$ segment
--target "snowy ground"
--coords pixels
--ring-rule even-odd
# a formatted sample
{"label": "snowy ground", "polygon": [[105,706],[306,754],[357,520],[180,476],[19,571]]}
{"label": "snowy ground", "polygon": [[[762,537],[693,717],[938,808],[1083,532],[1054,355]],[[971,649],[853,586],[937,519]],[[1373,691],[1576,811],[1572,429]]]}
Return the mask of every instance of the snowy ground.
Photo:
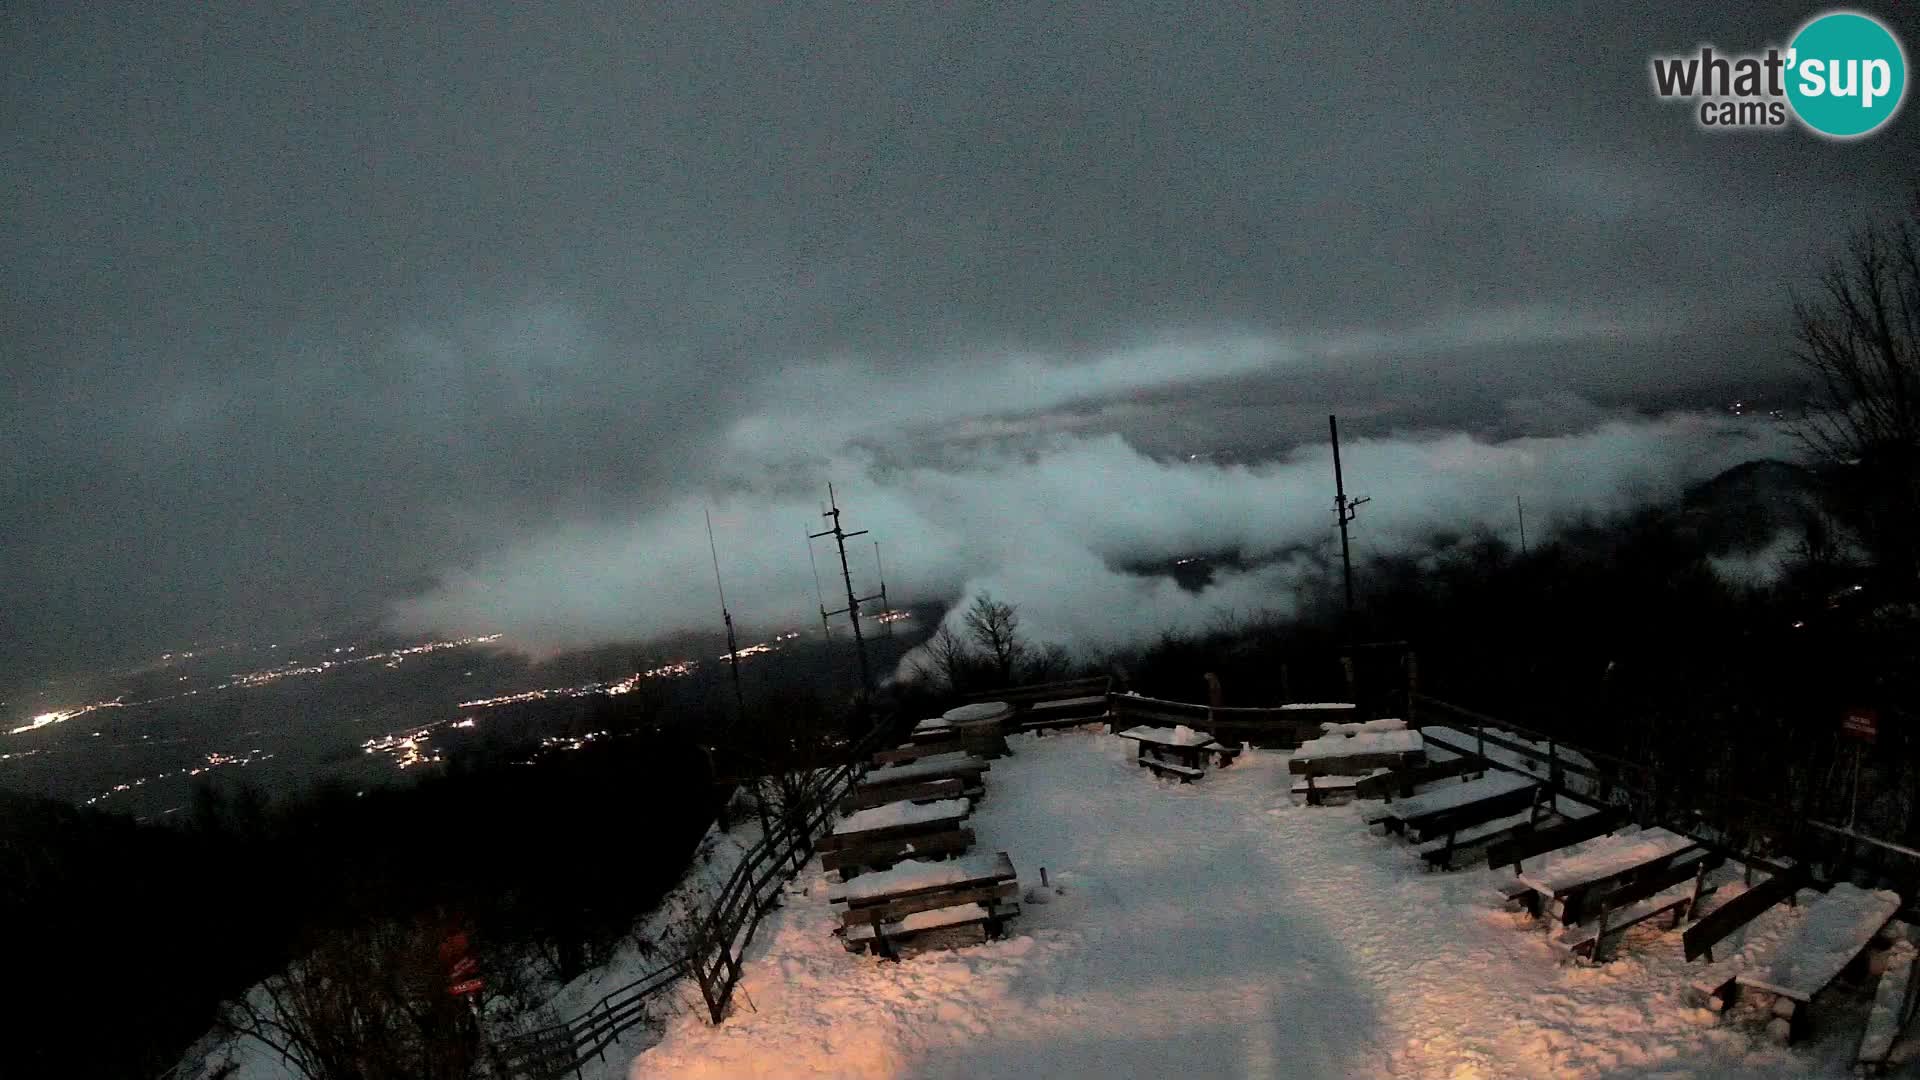
{"label": "snowy ground", "polygon": [[[1134,765],[1132,742],[1080,731],[1012,740],[1015,756],[995,762],[973,822],[980,851],[1008,850],[1027,889],[1037,888],[1042,865],[1066,891],[1046,905],[1028,904],[1007,940],[895,964],[845,952],[833,935],[826,874],[811,866],[754,941],[733,1016],[716,1028],[690,1010],[667,1020],[660,1044],[631,1060],[630,1077],[1109,1077],[1707,1078],[1846,1076],[1867,1005],[1858,994],[1816,1005],[1816,1039],[1789,1051],[1766,1042],[1752,1016],[1718,1017],[1680,1002],[1687,975],[1677,935],[1646,926],[1603,968],[1565,964],[1541,929],[1497,908],[1488,870],[1428,874],[1402,842],[1368,834],[1361,805],[1310,809],[1290,804],[1284,755],[1254,751],[1189,787],[1156,780]],[[1780,908],[1754,925],[1755,942],[1779,935],[1800,916]]]}

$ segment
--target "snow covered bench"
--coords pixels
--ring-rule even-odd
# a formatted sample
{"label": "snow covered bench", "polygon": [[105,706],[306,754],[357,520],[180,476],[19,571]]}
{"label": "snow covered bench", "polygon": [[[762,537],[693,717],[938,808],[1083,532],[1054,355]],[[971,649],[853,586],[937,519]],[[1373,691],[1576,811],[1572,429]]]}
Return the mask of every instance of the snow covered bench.
{"label": "snow covered bench", "polygon": [[1539,786],[1533,778],[1510,772],[1495,772],[1456,784],[1446,784],[1388,805],[1377,819],[1390,832],[1404,832],[1412,839],[1418,841],[1440,836],[1527,808],[1536,802]]}
{"label": "snow covered bench", "polygon": [[[993,923],[1017,913],[1017,877],[1008,854],[1002,851],[991,856],[975,855],[944,862],[907,861],[881,872],[862,876],[832,889],[828,896],[842,916],[844,945],[852,952],[873,948],[888,952],[899,937],[912,937],[915,931],[905,928],[910,917],[925,912],[981,905],[988,913],[978,920],[990,931],[998,928]],[[938,927],[923,926],[919,929],[949,929],[962,923],[942,921]]]}
{"label": "snow covered bench", "polygon": [[1800,922],[1761,962],[1740,972],[1733,981],[1739,988],[1775,994],[1768,1032],[1777,1041],[1786,1043],[1805,1033],[1807,1005],[1883,936],[1900,905],[1900,896],[1885,890],[1869,890],[1844,882],[1835,884],[1825,897],[1807,906]]}
{"label": "snow covered bench", "polygon": [[973,902],[922,911],[879,923],[866,923],[846,928],[845,941],[851,951],[873,950],[898,959],[937,949],[948,949],[983,943],[996,934],[1005,921],[1019,914],[1018,905],[1009,900],[990,904]]}
{"label": "snow covered bench", "polygon": [[1310,806],[1324,805],[1330,798],[1344,802],[1356,797],[1361,785],[1385,773],[1386,769],[1377,769],[1363,776],[1323,774],[1311,771],[1293,781],[1289,794]]}
{"label": "snow covered bench", "polygon": [[844,813],[849,813],[893,802],[926,802],[967,797],[980,793],[980,789],[969,790],[962,779],[949,777],[904,784],[889,785],[879,789],[857,787],[841,800],[840,808]]}
{"label": "snow covered bench", "polygon": [[1683,937],[1683,955],[1688,962],[1704,955],[1709,964],[1714,963],[1713,948],[1720,941],[1781,901],[1793,902],[1798,891],[1809,884],[1811,878],[1802,867],[1789,867],[1723,904],[1689,928]]}
{"label": "snow covered bench", "polygon": [[1673,914],[1675,925],[1698,907],[1700,901],[1715,890],[1706,885],[1706,875],[1723,865],[1724,857],[1697,849],[1659,871],[1613,890],[1591,903],[1592,918],[1568,928],[1555,939],[1556,945],[1575,955],[1583,955],[1596,963],[1603,960],[1608,937],[1621,934],[1634,926],[1664,914]]}
{"label": "snow covered bench", "polygon": [[1112,681],[1110,676],[1101,675],[1087,678],[1011,687],[962,696],[963,703],[1002,701],[1013,708],[1013,717],[1006,722],[1009,729],[1040,730],[1081,725],[1099,720],[1107,715]]}
{"label": "snow covered bench", "polygon": [[981,775],[991,767],[986,760],[961,751],[950,751],[924,756],[913,760],[870,769],[859,781],[859,787],[866,791],[879,791],[942,779],[960,779],[968,789],[981,787]]}
{"label": "snow covered bench", "polygon": [[1622,827],[1626,821],[1624,813],[1611,809],[1602,809],[1554,827],[1516,835],[1487,847],[1489,869],[1512,865],[1517,876],[1521,874],[1526,861],[1538,855],[1553,852],[1614,831]]}
{"label": "snow covered bench", "polygon": [[1916,960],[1920,958],[1913,943],[1903,935],[1896,938],[1886,957],[1886,967],[1876,986],[1875,998],[1856,1056],[1856,1071],[1864,1075],[1880,1075],[1888,1067],[1893,1044],[1911,1021],[1916,1006],[1916,990],[1920,988],[1920,981],[1915,978]]}

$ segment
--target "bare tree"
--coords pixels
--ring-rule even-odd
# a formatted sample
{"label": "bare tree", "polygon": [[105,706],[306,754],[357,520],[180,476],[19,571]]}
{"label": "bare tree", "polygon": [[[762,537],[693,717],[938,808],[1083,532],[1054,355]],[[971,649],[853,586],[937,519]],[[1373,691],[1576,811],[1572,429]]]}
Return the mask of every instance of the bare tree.
{"label": "bare tree", "polygon": [[962,617],[970,639],[984,652],[998,686],[1012,685],[1016,671],[1021,670],[1030,648],[1020,633],[1020,622],[1017,606],[995,601],[990,593],[982,592]]}
{"label": "bare tree", "polygon": [[448,992],[448,972],[438,958],[444,929],[432,921],[408,923],[381,921],[327,936],[298,960],[222,1010],[222,1026],[234,1035],[254,1039],[279,1054],[283,1064],[311,1080],[466,1080],[479,1054],[478,1028],[468,1004]]}
{"label": "bare tree", "polygon": [[920,655],[915,658],[914,666],[918,673],[936,686],[954,693],[964,693],[971,684],[978,660],[967,641],[943,622],[921,647]]}
{"label": "bare tree", "polygon": [[1839,474],[1834,490],[1838,510],[1874,560],[1901,588],[1911,588],[1920,565],[1920,190],[1916,188],[1905,217],[1888,225],[1867,227],[1854,234],[1844,255],[1829,260],[1816,297],[1795,301],[1796,341],[1793,356],[1813,375],[1816,397],[1793,430],[1809,451]]}

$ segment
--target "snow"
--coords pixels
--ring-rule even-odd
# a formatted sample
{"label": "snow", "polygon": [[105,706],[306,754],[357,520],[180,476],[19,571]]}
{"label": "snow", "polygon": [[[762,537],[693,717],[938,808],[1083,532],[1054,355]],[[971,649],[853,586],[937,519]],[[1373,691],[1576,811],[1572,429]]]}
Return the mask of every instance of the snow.
{"label": "snow", "polygon": [[1352,709],[1356,707],[1354,703],[1292,703],[1279,706],[1281,710],[1315,710]]}
{"label": "snow", "polygon": [[1092,695],[1047,701],[1037,702],[1030,706],[1030,711],[1040,711],[1052,709],[1077,709],[1106,701],[1107,696],[1103,694]]}
{"label": "snow", "polygon": [[1805,1002],[1821,989],[1865,947],[1899,908],[1899,896],[1889,891],[1864,889],[1845,882],[1834,885],[1826,896],[1807,906],[1806,913],[1792,934],[1758,964],[1738,976],[1740,985],[1769,990]]}
{"label": "snow", "polygon": [[1338,757],[1417,752],[1423,748],[1424,742],[1420,731],[1400,731],[1367,732],[1349,736],[1329,735],[1303,742],[1295,752],[1296,756],[1307,759],[1322,759]]}
{"label": "snow", "polygon": [[1386,808],[1395,819],[1404,820],[1464,806],[1535,786],[1537,781],[1519,773],[1491,772],[1481,778],[1464,782],[1444,782],[1438,787],[1414,796],[1395,801]]}
{"label": "snow", "polygon": [[924,732],[944,730],[951,726],[945,718],[939,717],[934,717],[921,720],[916,725],[914,731],[919,732]]}
{"label": "snow", "polygon": [[896,802],[858,811],[849,815],[836,825],[833,831],[836,836],[857,834],[888,828],[924,824],[961,817],[967,814],[970,805],[969,800],[963,798],[938,800],[926,803]]}
{"label": "snow", "polygon": [[[1041,866],[1060,890],[1046,905],[1025,905],[1005,940],[893,963],[847,952],[832,932],[840,920],[827,900],[830,876],[810,864],[754,937],[732,1016],[713,1027],[693,1007],[668,1020],[660,1044],[621,1065],[589,1066],[586,1078],[994,1078],[1259,1077],[1490,1080],[1755,1079],[1847,1076],[1865,1008],[1838,1003],[1809,1045],[1775,1047],[1754,1023],[1683,1006],[1677,995],[1700,965],[1684,964],[1679,937],[1656,919],[1629,932],[1605,967],[1569,966],[1541,927],[1499,909],[1492,887],[1512,875],[1481,870],[1431,874],[1405,843],[1369,835],[1363,819],[1379,807],[1295,808],[1287,798],[1286,755],[1254,749],[1200,786],[1139,785],[1130,741],[1079,730],[1043,738],[1014,736],[1017,751],[990,774],[993,796],[973,815],[981,849],[1010,853],[1026,890],[1038,889]],[[1761,948],[1799,916],[1779,907],[1760,916],[1742,939]]]}
{"label": "snow", "polygon": [[1180,746],[1204,746],[1215,742],[1210,734],[1198,731],[1186,725],[1178,725],[1172,728],[1145,726],[1137,726],[1120,733],[1119,737],[1143,741]]}
{"label": "snow", "polygon": [[1582,844],[1562,855],[1550,856],[1526,866],[1519,879],[1543,894],[1555,895],[1626,872],[1638,866],[1674,855],[1695,845],[1692,840],[1663,828],[1653,828],[1634,833],[1603,836]]}

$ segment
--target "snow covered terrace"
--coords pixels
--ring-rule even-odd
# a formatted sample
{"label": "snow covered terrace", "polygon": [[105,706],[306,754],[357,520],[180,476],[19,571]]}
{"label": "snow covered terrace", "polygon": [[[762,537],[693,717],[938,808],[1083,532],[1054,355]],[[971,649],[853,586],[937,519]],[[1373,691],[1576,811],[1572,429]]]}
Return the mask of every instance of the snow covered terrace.
{"label": "snow covered terrace", "polygon": [[[1596,968],[1568,964],[1540,930],[1499,906],[1489,870],[1430,873],[1401,841],[1368,834],[1361,804],[1307,809],[1291,803],[1285,753],[1256,751],[1188,786],[1156,780],[1133,763],[1133,743],[1087,729],[1011,739],[1014,755],[994,763],[972,822],[980,851],[1011,853],[1025,891],[1039,887],[1041,866],[1064,891],[1044,904],[1028,902],[1004,941],[892,963],[842,949],[818,861],[791,884],[789,901],[760,927],[730,1019],[711,1027],[694,1007],[668,1019],[657,1046],[609,1061],[601,1077],[1105,1077],[1392,1077],[1479,1080],[1513,1077],[1845,1077],[1867,1004],[1831,1004],[1814,1040],[1788,1049],[1769,1042],[1754,1023],[1685,1006],[1680,938],[1657,921],[1634,930],[1614,961]],[[1780,907],[1754,923],[1749,940],[1776,936],[1799,915]]]}

